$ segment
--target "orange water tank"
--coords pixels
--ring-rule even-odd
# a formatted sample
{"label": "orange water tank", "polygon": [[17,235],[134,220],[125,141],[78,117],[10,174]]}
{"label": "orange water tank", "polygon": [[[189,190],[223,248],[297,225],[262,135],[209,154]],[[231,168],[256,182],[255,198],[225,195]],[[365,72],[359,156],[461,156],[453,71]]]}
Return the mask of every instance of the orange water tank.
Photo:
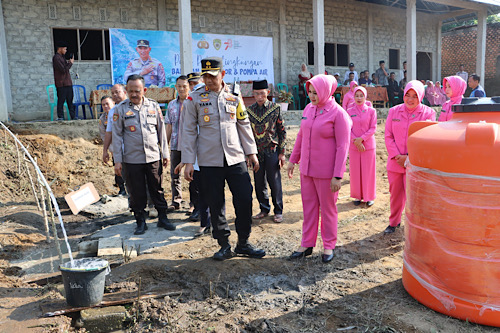
{"label": "orange water tank", "polygon": [[500,327],[500,128],[500,97],[478,99],[464,99],[463,104],[453,106],[455,113],[449,122],[418,122],[411,125],[409,130],[408,147],[410,165],[407,170],[407,193],[403,282],[405,289],[421,303],[439,312],[464,320],[480,324]]}

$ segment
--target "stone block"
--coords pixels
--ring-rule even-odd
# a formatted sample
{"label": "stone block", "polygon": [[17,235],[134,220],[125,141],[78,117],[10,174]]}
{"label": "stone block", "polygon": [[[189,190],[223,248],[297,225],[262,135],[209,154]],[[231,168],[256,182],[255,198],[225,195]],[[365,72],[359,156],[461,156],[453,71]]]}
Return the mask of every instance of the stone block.
{"label": "stone block", "polygon": [[126,321],[128,317],[128,314],[124,306],[111,306],[110,307],[86,309],[81,311],[81,317],[79,321],[78,326],[85,328],[88,332],[93,333],[101,333],[110,332],[122,329],[124,321]]}

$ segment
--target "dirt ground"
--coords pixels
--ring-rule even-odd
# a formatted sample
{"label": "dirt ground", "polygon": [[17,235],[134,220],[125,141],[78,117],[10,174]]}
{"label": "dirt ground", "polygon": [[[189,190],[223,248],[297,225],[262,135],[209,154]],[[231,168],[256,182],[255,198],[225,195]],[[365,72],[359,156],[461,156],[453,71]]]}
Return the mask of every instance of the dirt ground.
{"label": "dirt ground", "polygon": [[[223,262],[216,262],[210,258],[218,248],[216,241],[207,236],[161,248],[152,253],[141,255],[130,262],[113,269],[106,282],[108,291],[135,290],[141,285],[141,291],[182,291],[182,296],[136,302],[128,307],[131,318],[130,326],[125,330],[132,332],[440,332],[493,332],[497,329],[464,322],[435,312],[418,303],[404,289],[401,281],[404,226],[391,235],[385,237],[382,232],[388,224],[389,196],[385,165],[387,155],[383,141],[383,125],[379,124],[377,132],[377,198],[374,207],[354,206],[349,195],[349,177],[346,173],[338,200],[339,230],[335,259],[329,264],[322,264],[320,257],[322,246],[320,237],[312,256],[297,262],[286,259],[300,245],[302,210],[298,172],[291,180],[283,174],[285,221],[280,224],[272,223],[272,217],[254,223],[251,242],[267,251],[266,257],[260,260],[237,257]],[[52,284],[41,286],[27,283],[22,270],[10,264],[12,260],[23,257],[27,252],[51,246],[46,243],[43,219],[37,209],[25,169],[17,164],[17,150],[12,140],[1,134],[0,144],[0,332],[63,332],[71,330],[72,317],[41,318],[41,306],[61,299],[60,286]],[[62,196],[81,185],[92,181],[100,194],[112,194],[118,191],[113,186],[112,168],[100,162],[102,148],[97,131],[97,125],[93,120],[52,124],[46,123],[15,125],[12,129],[37,160],[60,203],[69,237],[73,240],[85,239],[94,231],[106,225],[87,216],[70,214]],[[234,215],[230,193],[227,192],[227,216],[233,223]],[[290,153],[298,127],[291,127],[288,131]],[[164,174],[164,186],[169,200],[169,175]],[[258,213],[258,203],[254,199],[254,213]],[[230,241],[237,242],[234,231]],[[184,182],[184,193],[187,198],[187,186]]]}

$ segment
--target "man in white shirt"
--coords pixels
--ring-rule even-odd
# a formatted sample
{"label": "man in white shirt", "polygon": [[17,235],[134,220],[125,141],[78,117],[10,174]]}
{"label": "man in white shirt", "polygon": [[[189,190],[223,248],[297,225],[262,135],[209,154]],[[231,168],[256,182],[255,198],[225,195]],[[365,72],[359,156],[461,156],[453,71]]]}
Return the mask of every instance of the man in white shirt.
{"label": "man in white shirt", "polygon": [[354,70],[355,66],[354,63],[350,63],[349,66],[349,70],[345,72],[344,79],[342,82],[349,80],[349,75],[350,73],[354,73],[354,81],[358,82],[359,77],[358,76],[358,72]]}
{"label": "man in white shirt", "polygon": [[468,82],[468,72],[464,71],[464,66],[462,63],[459,67],[460,71],[456,73],[456,75],[461,77],[466,82]]}

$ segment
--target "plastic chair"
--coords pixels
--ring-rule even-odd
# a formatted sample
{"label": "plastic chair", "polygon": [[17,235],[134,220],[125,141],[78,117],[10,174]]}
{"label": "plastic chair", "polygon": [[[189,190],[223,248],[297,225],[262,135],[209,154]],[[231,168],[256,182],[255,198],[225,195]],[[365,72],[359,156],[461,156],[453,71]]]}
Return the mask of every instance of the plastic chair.
{"label": "plastic chair", "polygon": [[97,85],[97,90],[109,90],[113,87],[112,86],[111,84],[99,84],[101,85]]}
{"label": "plastic chair", "polygon": [[85,105],[88,105],[90,112],[91,117],[94,118],[92,110],[86,96],[86,91],[84,86],[80,85],[73,85],[74,101],[73,103],[75,107],[75,115],[78,120],[78,107],[81,106],[82,110],[83,118],[86,119]]}
{"label": "plastic chair", "polygon": [[278,92],[282,90],[286,91],[288,94],[289,89],[288,91],[288,86],[286,84],[282,83],[277,83],[277,86]]}
{"label": "plastic chair", "polygon": [[[304,85],[304,89],[305,97],[306,97],[305,100],[306,106],[309,102],[310,104],[310,99],[308,95],[308,93],[306,87],[306,83],[302,84]],[[305,109],[305,106],[304,107]]]}
{"label": "plastic chair", "polygon": [[[47,92],[49,105],[51,109],[51,121],[55,120],[54,119],[54,110],[57,110],[57,104],[58,100],[56,86],[53,84],[47,86],[46,89]],[[69,108],[66,102],[64,104],[65,108],[66,106],[66,110],[67,120],[71,120],[70,114],[69,112]]]}
{"label": "plastic chair", "polygon": [[292,88],[294,104],[294,109],[297,110],[301,110],[300,104],[299,91],[299,86],[297,85],[293,85]]}

